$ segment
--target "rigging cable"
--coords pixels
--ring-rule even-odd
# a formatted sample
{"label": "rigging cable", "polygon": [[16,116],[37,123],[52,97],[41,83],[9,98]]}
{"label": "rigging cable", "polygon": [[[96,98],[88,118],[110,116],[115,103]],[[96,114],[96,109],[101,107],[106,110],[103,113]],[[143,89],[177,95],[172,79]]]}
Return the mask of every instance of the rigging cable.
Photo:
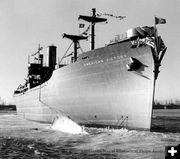
{"label": "rigging cable", "polygon": [[65,57],[71,46],[72,46],[73,42],[72,42],[64,54],[59,62],[59,65]]}

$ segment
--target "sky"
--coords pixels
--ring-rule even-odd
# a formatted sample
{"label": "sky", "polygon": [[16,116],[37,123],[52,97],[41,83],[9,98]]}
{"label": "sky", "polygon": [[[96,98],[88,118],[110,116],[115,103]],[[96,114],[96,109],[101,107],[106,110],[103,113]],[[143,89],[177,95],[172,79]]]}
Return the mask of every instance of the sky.
{"label": "sky", "polygon": [[[46,47],[52,44],[57,45],[57,56],[61,58],[71,43],[68,39],[62,39],[62,33],[77,34],[81,31],[77,28],[79,23],[78,18],[79,15],[90,15],[91,8],[96,8],[97,12],[102,13],[107,13],[115,15],[122,15],[127,17],[123,20],[119,20],[115,18],[105,17],[108,18],[108,23],[96,24],[96,48],[103,46],[113,39],[115,35],[123,33],[127,30],[139,26],[154,26],[154,16],[165,18],[167,22],[166,24],[157,25],[159,35],[163,38],[165,44],[168,48],[163,60],[160,69],[160,73],[156,85],[156,91],[155,98],[160,101],[171,100],[169,99],[180,100],[180,52],[179,50],[180,46],[179,41],[180,43],[180,1],[178,0],[0,0],[0,82],[0,97],[8,103],[13,103],[13,93],[20,83],[22,83],[27,75],[27,69],[28,55],[36,52],[39,44],[44,48],[42,52],[46,53]],[[84,51],[89,50],[88,41],[83,46]]]}

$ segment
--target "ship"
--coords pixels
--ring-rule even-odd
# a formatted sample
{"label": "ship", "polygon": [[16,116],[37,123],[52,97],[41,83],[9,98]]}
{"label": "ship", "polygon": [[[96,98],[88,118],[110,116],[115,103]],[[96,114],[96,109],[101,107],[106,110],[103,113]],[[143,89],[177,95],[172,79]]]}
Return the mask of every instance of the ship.
{"label": "ship", "polygon": [[[91,33],[89,37],[84,34],[77,35],[63,34],[63,37],[71,40],[74,45],[74,49],[72,53],[68,55],[64,55],[63,58],[70,57],[71,61],[69,65],[60,61],[56,62],[57,60],[56,53],[57,47],[53,45],[47,46],[47,64],[44,65],[45,58],[41,52],[42,48],[40,45],[38,51],[31,56],[36,56],[36,62],[29,62],[27,78],[25,83],[20,85],[14,92],[13,96],[16,104],[18,114],[29,120],[47,123],[53,123],[56,118],[60,116],[70,119],[81,125],[96,127],[108,127],[151,130],[152,109],[154,98],[156,82],[160,71],[161,63],[167,48],[162,40],[161,36],[157,35],[157,28],[154,26],[149,27],[147,26],[128,29],[125,33],[116,37],[103,47],[95,48],[95,24],[108,21],[108,20],[97,15],[94,7],[91,16],[79,15],[79,19],[86,21],[90,24]],[[86,40],[91,37],[91,50],[78,54],[81,39]]]}

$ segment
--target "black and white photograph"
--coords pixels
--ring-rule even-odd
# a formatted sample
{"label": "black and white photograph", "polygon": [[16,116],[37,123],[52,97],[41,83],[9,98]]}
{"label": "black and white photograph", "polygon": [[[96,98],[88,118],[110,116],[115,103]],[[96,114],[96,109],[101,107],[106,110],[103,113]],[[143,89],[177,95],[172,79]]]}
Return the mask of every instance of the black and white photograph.
{"label": "black and white photograph", "polygon": [[180,50],[180,0],[158,0],[0,0],[0,123],[0,159],[176,159],[180,158]]}

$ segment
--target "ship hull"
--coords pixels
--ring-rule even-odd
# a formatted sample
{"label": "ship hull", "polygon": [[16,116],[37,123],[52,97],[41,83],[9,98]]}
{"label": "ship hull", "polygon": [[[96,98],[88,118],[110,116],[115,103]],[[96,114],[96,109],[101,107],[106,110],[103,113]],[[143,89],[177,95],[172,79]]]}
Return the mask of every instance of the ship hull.
{"label": "ship hull", "polygon": [[[154,62],[150,46],[145,45],[134,48],[132,46],[131,41],[125,41],[111,45],[82,54],[79,58],[78,61],[72,64],[55,70],[51,78],[46,82],[21,94],[14,95],[14,100],[15,98],[18,113],[28,119],[43,122],[48,122],[52,123],[57,116],[65,115],[69,117],[77,123],[85,125],[101,126],[124,127],[136,129],[150,129],[151,125],[152,108],[154,84],[154,75],[153,71],[154,67]],[[129,64],[132,57],[144,64],[137,70],[133,71],[128,69],[127,65]]]}

